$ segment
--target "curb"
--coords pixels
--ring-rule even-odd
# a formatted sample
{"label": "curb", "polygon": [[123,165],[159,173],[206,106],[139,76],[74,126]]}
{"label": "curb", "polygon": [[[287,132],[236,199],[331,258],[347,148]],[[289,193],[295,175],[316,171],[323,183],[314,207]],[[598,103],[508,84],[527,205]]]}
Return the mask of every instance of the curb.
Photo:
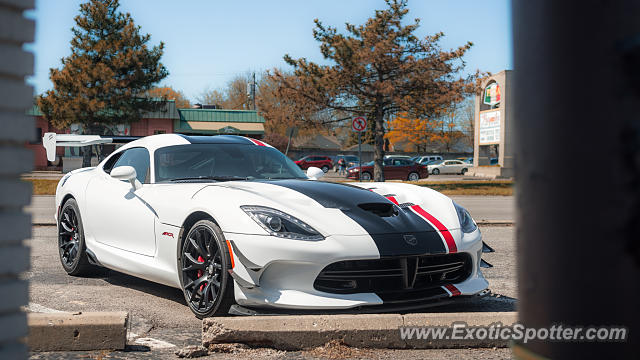
{"label": "curb", "polygon": [[[400,327],[448,327],[455,323],[463,322],[471,326],[489,326],[500,322],[504,326],[512,325],[517,322],[517,312],[477,312],[475,313],[421,313],[401,315],[397,314],[329,315],[280,316],[228,317],[207,318],[203,319],[202,342],[204,347],[219,343],[244,343],[250,345],[265,346],[283,350],[301,350],[321,346],[331,341],[340,341],[346,345],[361,348],[389,348],[408,349],[483,347],[506,347],[510,341],[490,338],[478,339],[430,339],[402,340],[400,334]],[[448,328],[446,334],[450,337],[453,329]]]}
{"label": "curb", "polygon": [[128,322],[128,312],[93,312],[91,313],[27,313],[29,332],[27,343],[30,351],[72,351],[81,350],[85,351],[96,350],[121,350],[125,348]]}

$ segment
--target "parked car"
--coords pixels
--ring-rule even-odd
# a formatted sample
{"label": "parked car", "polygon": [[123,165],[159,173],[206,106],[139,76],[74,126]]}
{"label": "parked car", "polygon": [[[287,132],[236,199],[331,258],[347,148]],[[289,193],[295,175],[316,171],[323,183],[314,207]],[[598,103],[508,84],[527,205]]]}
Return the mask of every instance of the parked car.
{"label": "parked car", "polygon": [[430,162],[437,161],[442,161],[443,157],[439,155],[429,155],[427,156],[419,156],[412,158],[415,162],[420,164],[425,165]]}
{"label": "parked car", "polygon": [[337,164],[340,158],[344,158],[346,162],[346,168],[359,165],[359,163],[358,165],[359,160],[358,156],[352,155],[344,155],[340,154],[339,156],[338,154],[334,160],[334,164]]}
{"label": "parked car", "polygon": [[294,162],[302,169],[305,170],[311,167],[316,167],[322,169],[325,173],[334,166],[331,158],[327,156],[310,155],[302,158]]}
{"label": "parked car", "polygon": [[439,155],[426,155],[424,156],[418,156],[413,158],[416,163],[424,164],[427,162],[434,161],[438,161],[443,160],[443,157]]}
{"label": "parked car", "polygon": [[[426,166],[417,164],[409,159],[385,158],[383,161],[384,166],[383,168],[385,180],[403,180],[416,181],[422,178],[427,178],[429,174]],[[356,166],[349,168],[347,172],[347,177],[351,179],[367,181],[373,179],[373,161],[362,165],[362,174],[360,177],[360,168]]]}
{"label": "parked car", "polygon": [[385,154],[384,159],[404,159],[411,160],[412,158],[410,156],[406,155],[386,155]]}
{"label": "parked car", "polygon": [[464,175],[468,170],[469,164],[459,160],[444,160],[428,165],[427,164],[428,172],[433,175],[444,174],[459,174]]}

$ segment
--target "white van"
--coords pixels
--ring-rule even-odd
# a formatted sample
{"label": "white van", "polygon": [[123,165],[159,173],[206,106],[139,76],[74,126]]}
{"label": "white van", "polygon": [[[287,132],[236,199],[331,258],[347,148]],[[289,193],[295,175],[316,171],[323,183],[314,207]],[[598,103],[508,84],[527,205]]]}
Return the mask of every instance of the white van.
{"label": "white van", "polygon": [[424,165],[429,162],[434,161],[439,161],[443,160],[443,157],[439,155],[430,155],[428,156],[418,156],[413,159],[414,162]]}

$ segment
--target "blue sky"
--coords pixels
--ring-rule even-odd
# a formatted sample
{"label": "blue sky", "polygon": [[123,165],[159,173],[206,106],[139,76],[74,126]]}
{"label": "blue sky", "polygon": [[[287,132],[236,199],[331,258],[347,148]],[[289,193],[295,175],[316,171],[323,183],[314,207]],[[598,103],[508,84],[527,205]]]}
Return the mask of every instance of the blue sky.
{"label": "blue sky", "polygon": [[[326,25],[336,26],[340,31],[344,31],[344,23],[362,24],[378,9],[386,8],[383,0],[277,0],[267,1],[253,0],[216,1],[121,0],[121,11],[130,13],[137,25],[142,26],[142,32],[151,34],[151,43],[156,44],[162,41],[166,44],[162,61],[171,74],[161,83],[183,91],[192,101],[205,90],[222,88],[234,75],[251,71],[258,72],[275,67],[289,68],[281,58],[287,53],[295,58],[302,57],[315,61],[323,61],[317,42],[312,38],[313,19],[318,18]],[[465,58],[469,72],[479,70],[494,72],[512,68],[512,53],[510,0],[460,0],[454,1],[410,0],[408,19],[421,18],[421,26],[416,33],[422,37],[442,30],[446,35],[441,44],[446,49],[462,45],[468,40],[475,44]],[[60,67],[60,59],[70,54],[71,27],[75,25],[73,18],[78,14],[80,0],[63,0],[59,1],[37,0],[35,10],[28,15],[36,20],[36,41],[27,47],[35,53],[35,75],[28,80],[34,85],[37,94],[53,87],[48,78],[49,68]]]}

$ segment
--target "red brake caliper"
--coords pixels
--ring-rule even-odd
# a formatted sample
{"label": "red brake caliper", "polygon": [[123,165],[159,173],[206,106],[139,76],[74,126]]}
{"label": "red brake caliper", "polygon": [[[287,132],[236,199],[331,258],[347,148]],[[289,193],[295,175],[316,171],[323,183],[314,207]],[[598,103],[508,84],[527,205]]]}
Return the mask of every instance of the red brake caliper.
{"label": "red brake caliper", "polygon": [[[198,270],[197,275],[198,278],[202,277],[204,273],[203,270]],[[203,256],[198,256],[197,261],[200,262],[204,262],[204,258],[201,257]],[[202,284],[199,289],[201,290],[199,291],[203,291],[204,285],[205,284]]]}

